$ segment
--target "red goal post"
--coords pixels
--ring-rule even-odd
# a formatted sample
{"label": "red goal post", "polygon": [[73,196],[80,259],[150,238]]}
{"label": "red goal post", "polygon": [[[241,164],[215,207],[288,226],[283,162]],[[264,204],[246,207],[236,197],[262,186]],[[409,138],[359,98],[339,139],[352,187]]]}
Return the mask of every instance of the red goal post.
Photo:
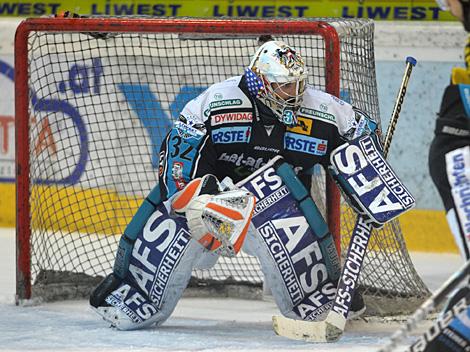
{"label": "red goal post", "polygon": [[[124,18],[94,17],[90,18],[42,18],[25,20],[18,27],[15,40],[16,174],[17,186],[17,296],[22,300],[36,295],[32,287],[42,288],[41,294],[56,284],[62,270],[72,277],[73,290],[78,291],[77,274],[100,278],[111,270],[118,235],[155,182],[150,152],[156,148],[154,140],[146,141],[149,133],[166,134],[163,125],[144,126],[151,120],[146,114],[173,116],[185,101],[169,101],[179,94],[174,88],[183,81],[198,89],[242,72],[257,45],[257,36],[267,34],[285,40],[298,49],[308,61],[311,84],[349,102],[379,118],[373,49],[373,22],[368,20],[342,19],[261,19]],[[418,281],[396,223],[386,235],[377,234],[376,247],[386,243],[390,250],[381,248],[371,259],[372,275],[363,281],[366,288],[378,281],[375,275],[395,265],[406,268],[396,282],[406,285],[397,295],[424,297],[428,292]],[[325,205],[328,224],[337,241],[338,248],[347,240],[356,216],[341,203],[335,184],[328,179],[316,189]],[[236,262],[220,263],[229,271],[221,274],[222,280],[236,280],[242,266],[246,270],[241,281],[260,282],[254,259],[241,257],[243,264]],[[38,153],[33,144],[45,131],[38,122],[53,121],[48,131],[59,149],[52,152],[46,147]],[[390,277],[385,277],[370,292],[392,292],[396,285]],[[141,102],[131,100],[146,94],[160,98],[170,96],[168,100],[145,102],[145,106],[155,110],[141,112]],[[123,172],[123,184],[102,183],[113,164],[112,172]],[[129,77],[150,91],[123,91]],[[80,114],[80,125],[69,127],[62,117],[74,113]],[[101,64],[86,72],[91,54]],[[199,278],[213,280],[214,274],[203,271],[194,274]],[[85,161],[78,156],[85,143],[89,152]],[[70,111],[58,113],[50,105],[66,106]],[[80,160],[84,163],[79,177],[69,177],[77,170]],[[95,33],[109,33],[109,39],[98,39]],[[126,133],[132,128],[139,130],[130,137]],[[99,75],[101,87],[92,87]],[[134,139],[147,145],[132,145]],[[127,144],[120,145],[123,133]],[[396,247],[400,254],[395,259]],[[109,139],[112,133],[117,141]]]}

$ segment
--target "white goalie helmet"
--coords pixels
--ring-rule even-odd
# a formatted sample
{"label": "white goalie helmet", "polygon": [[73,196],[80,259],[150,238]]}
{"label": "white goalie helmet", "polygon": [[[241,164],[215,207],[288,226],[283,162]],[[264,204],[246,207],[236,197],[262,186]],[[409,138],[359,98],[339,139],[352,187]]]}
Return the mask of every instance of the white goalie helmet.
{"label": "white goalie helmet", "polygon": [[261,46],[254,55],[250,64],[246,71],[247,82],[250,92],[254,95],[273,111],[276,116],[280,121],[288,126],[295,126],[297,123],[297,112],[301,105],[307,82],[307,70],[304,62],[302,58],[295,50],[285,43],[281,41],[268,41]]}

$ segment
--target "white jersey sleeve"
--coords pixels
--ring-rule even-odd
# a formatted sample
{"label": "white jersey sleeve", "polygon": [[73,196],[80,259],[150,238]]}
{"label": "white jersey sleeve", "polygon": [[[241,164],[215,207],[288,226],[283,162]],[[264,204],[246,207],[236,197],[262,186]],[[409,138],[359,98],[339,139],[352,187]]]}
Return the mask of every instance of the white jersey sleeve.
{"label": "white jersey sleeve", "polygon": [[243,92],[238,88],[242,76],[236,76],[211,86],[197,97],[186,104],[180,115],[189,121],[194,121],[194,123],[200,123],[204,124],[210,116],[216,114],[217,110],[223,110],[230,106],[235,106],[240,107],[251,106],[251,102]]}
{"label": "white jersey sleeve", "polygon": [[370,119],[367,114],[355,108],[350,104],[330,94],[309,87],[306,91],[304,97],[304,101],[301,109],[311,109],[315,117],[316,118],[336,126],[340,135],[347,139],[351,139],[354,135],[362,116],[369,120]]}
{"label": "white jersey sleeve", "polygon": [[305,92],[303,105],[301,109],[309,108],[315,111],[315,117],[325,122],[335,125],[341,135],[345,135],[350,129],[354,127],[355,121],[355,113],[352,106],[346,102],[330,94],[309,87]]}

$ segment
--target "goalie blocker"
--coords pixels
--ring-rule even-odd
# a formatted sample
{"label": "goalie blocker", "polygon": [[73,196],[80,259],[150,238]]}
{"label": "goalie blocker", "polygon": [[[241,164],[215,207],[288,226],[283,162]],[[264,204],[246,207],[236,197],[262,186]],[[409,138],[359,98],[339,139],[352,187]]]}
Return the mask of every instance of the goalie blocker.
{"label": "goalie blocker", "polygon": [[383,156],[382,148],[372,136],[364,136],[347,142],[332,152],[330,159],[331,163],[330,170],[333,177],[342,190],[350,204],[358,213],[363,215],[373,227],[378,228],[412,208],[415,204],[415,199],[396,175]]}
{"label": "goalie blocker", "polygon": [[[293,170],[278,157],[238,184],[237,188],[254,195],[257,201],[243,246],[243,250],[259,259],[265,279],[282,314],[295,319],[312,320],[323,318],[330,309],[335,295],[337,278],[329,273],[339,273],[339,262],[332,237],[324,221],[305,188],[297,179]],[[119,264],[114,273],[108,276],[93,292],[89,303],[102,318],[122,330],[137,329],[164,322],[170,315],[188,283],[193,268],[209,268],[217,261],[219,253],[207,249],[207,243],[193,240],[185,218],[172,215],[170,201],[156,203],[153,212],[137,212],[136,216],[143,217],[130,222],[143,224],[133,240],[128,234],[122,244],[126,246],[126,251],[119,250],[117,260]],[[185,201],[180,209],[185,211]],[[147,219],[142,218],[149,213]],[[179,201],[175,198],[173,204]]]}

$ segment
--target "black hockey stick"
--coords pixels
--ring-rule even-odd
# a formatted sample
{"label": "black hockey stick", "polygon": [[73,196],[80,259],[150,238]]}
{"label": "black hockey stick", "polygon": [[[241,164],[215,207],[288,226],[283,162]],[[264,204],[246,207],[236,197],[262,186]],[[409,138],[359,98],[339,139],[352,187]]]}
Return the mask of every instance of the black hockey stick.
{"label": "black hockey stick", "polygon": [[[402,341],[413,331],[414,331],[418,324],[424,320],[429,313],[430,313],[446,299],[448,295],[462,283],[470,274],[470,259],[442,285],[434,294],[421,305],[402,327],[393,334],[388,343],[379,350],[379,352],[392,352],[398,345]],[[428,337],[426,333],[406,351],[423,351],[428,342]],[[438,321],[434,327],[433,325],[433,334],[434,336],[445,327]],[[449,322],[454,315],[454,311],[450,310],[449,316],[444,320]]]}
{"label": "black hockey stick", "polygon": [[[278,335],[287,337],[292,339],[309,341],[314,342],[333,342],[338,340],[343,334],[350,308],[352,300],[358,284],[359,275],[367,251],[367,247],[373,227],[361,214],[358,218],[350,240],[349,246],[345,263],[343,267],[332,307],[325,320],[316,322],[297,320],[288,318],[281,316],[273,316],[273,326],[274,330]],[[406,69],[392,114],[390,122],[385,136],[384,147],[384,157],[388,152],[393,134],[395,129],[408,84],[412,69],[416,64],[416,60],[411,57],[407,57],[406,62]],[[348,262],[357,267],[357,271],[356,275],[344,269],[348,267]],[[362,245],[362,250],[358,251],[358,242]]]}

